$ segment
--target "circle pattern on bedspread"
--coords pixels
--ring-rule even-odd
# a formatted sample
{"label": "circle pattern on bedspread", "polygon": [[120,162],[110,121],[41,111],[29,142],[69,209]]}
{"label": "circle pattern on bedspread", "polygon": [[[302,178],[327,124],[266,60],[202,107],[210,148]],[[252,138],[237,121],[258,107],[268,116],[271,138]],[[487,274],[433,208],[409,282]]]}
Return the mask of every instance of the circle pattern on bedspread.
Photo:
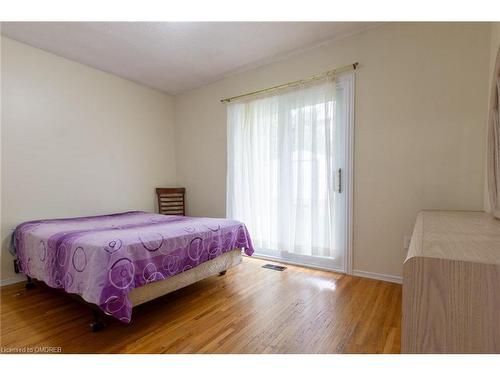
{"label": "circle pattern on bedspread", "polygon": [[57,249],[56,254],[57,264],[58,262],[59,266],[63,266],[66,264],[67,256],[67,250],[65,245],[63,244],[61,244]]}
{"label": "circle pattern on bedspread", "polygon": [[197,237],[191,240],[187,251],[188,255],[191,260],[195,261],[199,259],[202,253],[203,249],[203,241],[201,237]]}
{"label": "circle pattern on bedspread", "polygon": [[209,259],[213,259],[218,256],[221,250],[217,242],[216,243],[215,241],[210,244],[208,249]]}
{"label": "circle pattern on bedspread", "polygon": [[219,231],[221,227],[220,225],[214,226],[204,225],[206,228],[213,232],[215,232]]}
{"label": "circle pattern on bedspread", "polygon": [[62,282],[61,277],[59,273],[60,272],[56,272],[54,276],[54,282],[56,286],[56,287],[60,287],[62,286]]}
{"label": "circle pattern on bedspread", "polygon": [[228,249],[232,246],[233,240],[233,232],[229,232],[224,235],[223,249]]}
{"label": "circle pattern on bedspread", "polygon": [[180,258],[177,256],[172,255],[168,255],[163,258],[162,263],[162,268],[166,271],[171,275],[175,274],[178,270],[180,265]]}
{"label": "circle pattern on bedspread", "polygon": [[151,275],[149,279],[148,278],[147,283],[151,283],[152,282],[164,280],[165,278],[161,272],[155,272],[155,273]]}
{"label": "circle pattern on bedspread", "polygon": [[125,297],[124,295],[118,296],[113,295],[106,299],[105,304],[105,311],[110,314],[113,314],[117,312],[123,308],[125,304]]}
{"label": "circle pattern on bedspread", "polygon": [[86,267],[87,263],[86,254],[83,248],[81,247],[77,247],[74,253],[73,252],[72,262],[74,269],[78,272],[82,272]]}
{"label": "circle pattern on bedspread", "polygon": [[125,289],[130,286],[134,279],[135,267],[131,260],[127,258],[121,258],[114,263],[109,271],[108,276],[110,283],[114,286],[119,289]]}
{"label": "circle pattern on bedspread", "polygon": [[112,240],[107,242],[104,246],[104,250],[110,254],[112,254],[122,248],[122,241],[119,239],[114,239]]}
{"label": "circle pattern on bedspread", "polygon": [[64,277],[64,287],[67,288],[71,287],[73,283],[74,279],[72,275],[68,271]]}
{"label": "circle pattern on bedspread", "polygon": [[139,236],[139,239],[143,247],[147,250],[151,252],[152,252],[156,251],[160,249],[163,243],[164,239],[162,234],[158,233],[146,233]]}
{"label": "circle pattern on bedspread", "polygon": [[245,230],[243,226],[240,226],[237,231],[236,240],[236,245],[239,247],[244,246],[246,243],[246,234]]}
{"label": "circle pattern on bedspread", "polygon": [[148,283],[155,281],[163,280],[164,278],[163,274],[162,273],[157,271],[157,269],[156,265],[152,263],[149,263],[144,267],[143,272],[143,276],[144,280]]}
{"label": "circle pattern on bedspread", "polygon": [[44,262],[46,258],[47,253],[47,249],[45,243],[42,241],[40,241],[38,247],[38,255],[41,262]]}

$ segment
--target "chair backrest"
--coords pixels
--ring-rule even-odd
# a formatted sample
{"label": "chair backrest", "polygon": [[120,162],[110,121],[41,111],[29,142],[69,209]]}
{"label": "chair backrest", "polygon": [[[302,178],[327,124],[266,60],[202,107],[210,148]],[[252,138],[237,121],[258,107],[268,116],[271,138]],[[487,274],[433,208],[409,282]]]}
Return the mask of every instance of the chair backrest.
{"label": "chair backrest", "polygon": [[169,215],[180,215],[185,216],[185,188],[156,188],[156,191],[158,199],[158,206],[160,214]]}

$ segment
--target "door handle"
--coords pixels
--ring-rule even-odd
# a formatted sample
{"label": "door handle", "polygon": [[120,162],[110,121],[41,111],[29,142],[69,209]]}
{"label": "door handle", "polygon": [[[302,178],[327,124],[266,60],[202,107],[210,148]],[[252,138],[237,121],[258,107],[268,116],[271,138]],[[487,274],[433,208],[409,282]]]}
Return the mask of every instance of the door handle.
{"label": "door handle", "polygon": [[342,169],[340,168],[338,168],[337,173],[337,183],[336,190],[338,193],[342,193]]}

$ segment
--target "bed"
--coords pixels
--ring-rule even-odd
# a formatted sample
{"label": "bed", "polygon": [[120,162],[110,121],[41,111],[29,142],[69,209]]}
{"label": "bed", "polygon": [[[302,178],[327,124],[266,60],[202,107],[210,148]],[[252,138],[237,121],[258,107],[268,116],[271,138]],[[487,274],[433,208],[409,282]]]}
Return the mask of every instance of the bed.
{"label": "bed", "polygon": [[49,286],[79,296],[86,302],[97,307],[105,313],[125,323],[131,322],[133,307],[213,275],[219,274],[240,263],[242,250],[248,255],[252,255],[253,247],[248,231],[243,223],[230,219],[202,218],[155,214],[139,211],[134,211],[109,215],[62,219],[41,220],[26,222],[17,226],[13,234],[13,242],[19,270],[30,278],[41,280]]}

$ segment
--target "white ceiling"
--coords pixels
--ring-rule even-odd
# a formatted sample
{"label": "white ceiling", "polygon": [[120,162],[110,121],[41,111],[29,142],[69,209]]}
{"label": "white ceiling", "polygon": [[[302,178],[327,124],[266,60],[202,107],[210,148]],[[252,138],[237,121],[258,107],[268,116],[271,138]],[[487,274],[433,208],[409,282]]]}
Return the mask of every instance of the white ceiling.
{"label": "white ceiling", "polygon": [[11,38],[67,58],[157,89],[172,94],[181,92],[213,82],[233,73],[271,62],[331,39],[337,38],[364,30],[378,24],[365,22],[231,22],[227,23],[207,22],[2,22],[2,34]]}

